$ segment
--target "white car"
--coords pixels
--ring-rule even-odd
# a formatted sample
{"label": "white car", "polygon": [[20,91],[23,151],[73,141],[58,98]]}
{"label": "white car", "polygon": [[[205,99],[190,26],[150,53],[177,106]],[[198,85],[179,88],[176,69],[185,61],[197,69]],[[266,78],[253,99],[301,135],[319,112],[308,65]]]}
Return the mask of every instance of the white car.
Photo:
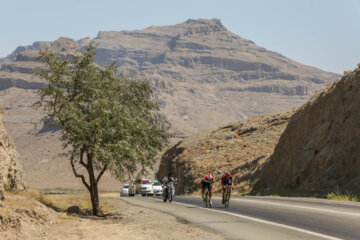
{"label": "white car", "polygon": [[153,195],[154,194],[153,189],[153,187],[150,181],[146,179],[145,179],[141,180],[140,194],[143,196]]}
{"label": "white car", "polygon": [[161,196],[163,192],[163,188],[161,183],[158,181],[151,181],[153,189],[153,194],[159,196]]}
{"label": "white car", "polygon": [[121,197],[125,196],[129,196],[129,184],[125,184],[121,187],[120,194]]}

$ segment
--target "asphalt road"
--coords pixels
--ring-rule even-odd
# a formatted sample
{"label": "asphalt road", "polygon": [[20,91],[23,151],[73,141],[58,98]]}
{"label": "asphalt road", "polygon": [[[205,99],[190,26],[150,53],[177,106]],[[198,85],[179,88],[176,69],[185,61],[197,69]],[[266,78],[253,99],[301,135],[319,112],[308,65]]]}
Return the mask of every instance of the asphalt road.
{"label": "asphalt road", "polygon": [[186,222],[195,226],[203,227],[211,231],[218,232],[227,239],[274,239],[278,240],[299,239],[360,239],[360,204],[354,203],[332,201],[303,198],[257,197],[248,197],[232,198],[228,210],[222,206],[220,198],[213,198],[213,208],[204,208],[200,197],[189,197],[177,196],[174,202],[170,203],[161,202],[161,198],[151,197],[125,197],[121,199],[135,205],[141,206],[157,210],[171,214]]}

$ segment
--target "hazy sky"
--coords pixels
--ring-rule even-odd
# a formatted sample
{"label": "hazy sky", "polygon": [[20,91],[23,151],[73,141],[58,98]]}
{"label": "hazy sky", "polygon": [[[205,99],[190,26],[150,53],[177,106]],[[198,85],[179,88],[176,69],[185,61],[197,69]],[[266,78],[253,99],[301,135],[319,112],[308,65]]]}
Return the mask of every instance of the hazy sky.
{"label": "hazy sky", "polygon": [[63,35],[77,40],[86,37],[96,37],[98,31],[113,30],[125,30],[142,29],[151,25],[171,25],[185,21],[190,18],[194,19],[203,18],[219,18],[227,29],[240,36],[252,40],[258,45],[280,53],[303,64],[312,65],[328,71],[341,73],[345,70],[354,69],[360,61],[360,0],[250,0],[246,1],[236,0],[231,1],[223,0],[123,0],[103,0],[99,1],[91,0],[0,0],[0,58],[10,54],[17,46],[31,44],[35,41],[52,41]]}

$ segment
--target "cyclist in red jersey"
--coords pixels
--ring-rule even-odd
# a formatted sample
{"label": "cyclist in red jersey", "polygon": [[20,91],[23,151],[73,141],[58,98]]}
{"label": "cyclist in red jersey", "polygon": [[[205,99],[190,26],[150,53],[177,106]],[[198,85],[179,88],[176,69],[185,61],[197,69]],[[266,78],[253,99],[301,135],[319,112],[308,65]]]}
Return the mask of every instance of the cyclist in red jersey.
{"label": "cyclist in red jersey", "polygon": [[208,188],[209,193],[209,197],[211,200],[212,194],[212,186],[214,182],[214,177],[210,174],[206,175],[201,181],[201,191],[203,201],[204,199],[204,194],[205,188]]}
{"label": "cyclist in red jersey", "polygon": [[230,190],[229,188],[230,194],[230,199],[231,197],[231,191],[233,188],[233,179],[231,174],[229,171],[227,172],[226,173],[222,175],[221,182],[223,191],[222,192],[222,204],[224,204],[225,193],[226,187],[225,189],[225,185],[230,185]]}

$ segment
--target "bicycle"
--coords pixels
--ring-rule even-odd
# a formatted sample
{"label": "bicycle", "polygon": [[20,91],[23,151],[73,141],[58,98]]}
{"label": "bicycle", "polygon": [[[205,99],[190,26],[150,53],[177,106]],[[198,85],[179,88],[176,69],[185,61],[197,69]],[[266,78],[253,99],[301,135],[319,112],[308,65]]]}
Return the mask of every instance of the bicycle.
{"label": "bicycle", "polygon": [[227,185],[226,188],[225,196],[224,200],[224,204],[225,208],[228,208],[229,207],[230,195],[230,187],[232,186]]}
{"label": "bicycle", "polygon": [[203,198],[205,205],[205,207],[207,207],[211,208],[212,205],[209,193],[209,191],[206,187],[204,195],[204,200]]}

